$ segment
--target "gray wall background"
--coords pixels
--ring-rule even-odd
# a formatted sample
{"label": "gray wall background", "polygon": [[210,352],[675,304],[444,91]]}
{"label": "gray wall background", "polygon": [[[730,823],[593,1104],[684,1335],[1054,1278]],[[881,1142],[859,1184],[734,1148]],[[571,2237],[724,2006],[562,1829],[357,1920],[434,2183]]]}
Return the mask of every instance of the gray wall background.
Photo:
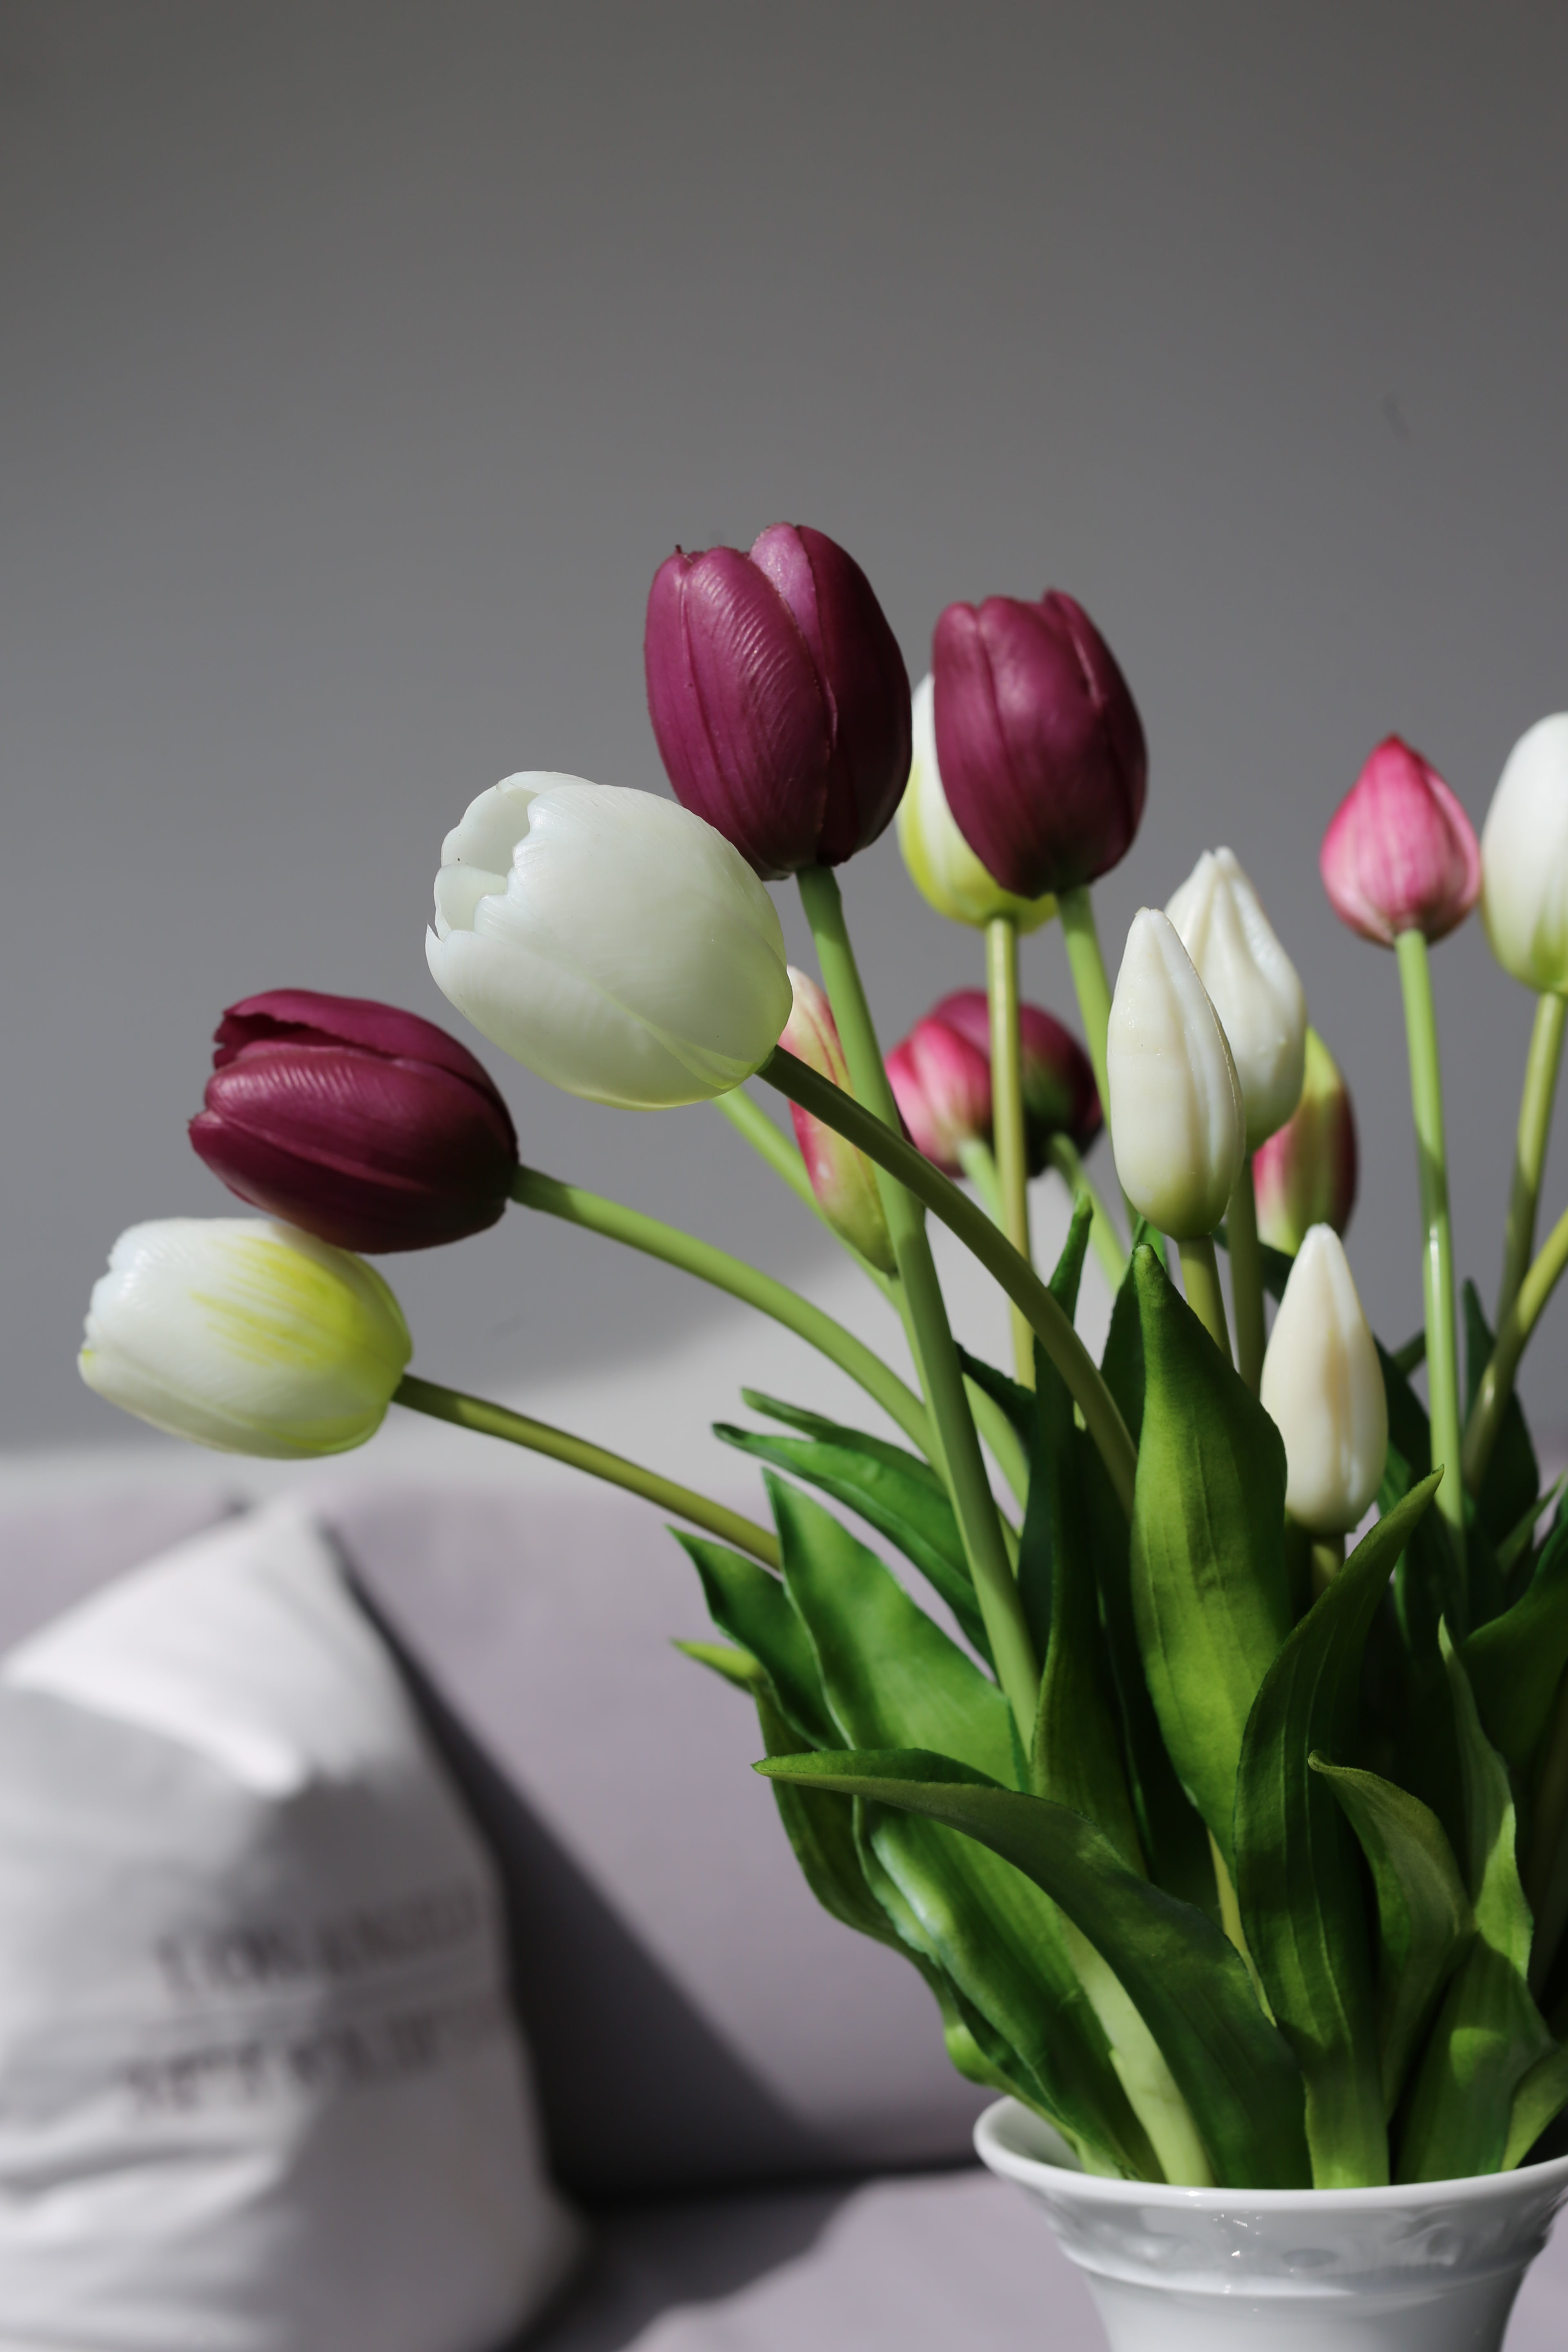
{"label": "gray wall background", "polygon": [[[1204,845],[1228,840],[1258,878],[1358,1097],[1366,1188],[1351,1244],[1368,1307],[1392,1339],[1420,1317],[1414,1170],[1394,963],[1336,926],[1315,878],[1321,829],[1374,739],[1396,727],[1436,761],[1479,822],[1509,743],[1567,695],[1563,433],[1568,401],[1563,126],[1568,14],[1539,5],[1237,5],[1149,0],[533,5],[436,0],[7,0],[0,9],[0,368],[5,1193],[0,1445],[119,1441],[127,1426],[78,1384],[71,1361],[89,1287],[117,1230],[136,1217],[226,1206],[183,1141],[222,1005],[282,982],[388,997],[444,1018],[420,945],[440,835],[473,793],[519,766],[660,786],[642,698],[639,633],[647,578],[673,543],[741,542],[780,516],[828,529],[866,564],[919,675],[935,614],[950,598],[1068,586],[1100,619],[1134,683],[1152,747],[1150,813],[1131,857],[1100,893],[1111,960],[1134,907],[1164,898]],[[705,1311],[675,1278],[573,1235],[512,1224],[476,1244],[395,1266],[427,1373],[497,1388],[601,1355],[619,1330],[646,1346]],[[821,1245],[710,1110],[640,1118],[581,1106],[508,1069],[526,1157],[706,1229],[787,1273]],[[1469,928],[1437,954],[1461,1255],[1491,1293],[1529,1007]],[[889,1042],[943,989],[978,977],[978,950],[912,898],[889,836],[847,872],[848,899]],[[1568,1313],[1534,1350],[1526,1384],[1545,1423],[1568,1425]],[[1028,992],[1066,1007],[1066,961],[1051,934],[1025,948]],[[1560,1148],[1547,1205],[1568,1193]]]}

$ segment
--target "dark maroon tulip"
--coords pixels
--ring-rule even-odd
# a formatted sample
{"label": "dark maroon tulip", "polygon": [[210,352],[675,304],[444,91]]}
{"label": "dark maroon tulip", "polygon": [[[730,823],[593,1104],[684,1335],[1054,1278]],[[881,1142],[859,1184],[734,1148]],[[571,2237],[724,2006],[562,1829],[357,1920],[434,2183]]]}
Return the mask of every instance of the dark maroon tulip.
{"label": "dark maroon tulip", "polygon": [[[1089,1056],[1069,1032],[1045,1009],[1026,1003],[1020,1005],[1024,1107],[1029,1173],[1038,1174],[1047,1163],[1049,1140],[1057,1134],[1065,1134],[1079,1152],[1086,1151],[1102,1129],[1102,1111]],[[990,1024],[987,996],[982,990],[955,991],[934,1006],[927,1018],[955,1029],[990,1059]]]}
{"label": "dark maroon tulip", "polygon": [[510,1111],[483,1067],[455,1038],[421,1017],[379,1003],[299,990],[275,990],[228,1008],[216,1034],[216,1048],[203,1111],[190,1123],[191,1142],[204,1160],[240,1198],[330,1243],[361,1253],[388,1253],[449,1243],[493,1224],[506,1208],[518,1148]]}
{"label": "dark maroon tulip", "polygon": [[852,558],[826,535],[808,528],[779,523],[762,533],[748,554],[725,547],[693,555],[678,550],[658,571],[650,591],[644,639],[647,699],[655,737],[679,800],[725,835],[765,879],[816,864],[838,865],[879,835],[890,821],[908,779],[910,762],[910,694],[903,658],[869,583]]}
{"label": "dark maroon tulip", "polygon": [[941,614],[933,637],[934,721],[938,762],[947,801],[960,830],[993,877],[1010,892],[1029,899],[1086,885],[1122,858],[1136,834],[1145,802],[1147,761],[1142,727],[1128,687],[1110,651],[1081,606],[1063,593],[1050,590],[1038,603],[993,596],[977,607],[954,603]]}

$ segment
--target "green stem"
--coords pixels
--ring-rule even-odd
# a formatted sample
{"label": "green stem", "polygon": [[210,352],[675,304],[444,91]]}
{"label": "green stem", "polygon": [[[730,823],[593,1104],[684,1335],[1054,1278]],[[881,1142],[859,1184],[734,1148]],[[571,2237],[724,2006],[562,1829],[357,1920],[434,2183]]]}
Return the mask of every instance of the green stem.
{"label": "green stem", "polygon": [[957,1144],[957,1154],[964,1176],[973,1186],[988,1215],[1000,1226],[1004,1224],[1004,1204],[1001,1181],[995,1159],[990,1145],[977,1139],[967,1139]]}
{"label": "green stem", "polygon": [[1129,1257],[1105,1203],[1086,1171],[1080,1153],[1067,1134],[1053,1134],[1047,1147],[1049,1162],[1062,1177],[1074,1197],[1084,1196],[1089,1200],[1093,1214],[1090,1238],[1113,1294],[1118,1291],[1128,1269]]}
{"label": "green stem", "polygon": [[1107,1068],[1107,1039],[1111,994],[1100,942],[1091,898],[1087,886],[1058,894],[1058,908],[1088,1050],[1109,1135],[1110,1109]]}
{"label": "green stem", "polygon": [[777,1537],[762,1526],[696,1492],[595,1444],[496,1403],[406,1374],[395,1392],[394,1402],[458,1426],[502,1439],[565,1464],[643,1497],[756,1558],[775,1571],[783,1566]]}
{"label": "green stem", "polygon": [[1519,1291],[1533,1254],[1538,1204],[1563,1042],[1565,1004],[1563,997],[1548,991],[1538,998],[1520,1108],[1510,1197],[1505,1230],[1504,1263],[1496,1318],[1500,1325]]}
{"label": "green stem", "polygon": [[741,1087],[736,1087],[713,1098],[713,1106],[800,1200],[820,1218],[822,1214],[797,1146]]}
{"label": "green stem", "polygon": [[606,1236],[685,1271],[766,1314],[806,1341],[840,1368],[866,1391],[928,1458],[931,1457],[932,1433],[930,1417],[918,1397],[874,1352],[838,1322],[777,1280],[715,1246],[650,1216],[532,1170],[519,1167],[512,1181],[512,1198],[522,1205]]}
{"label": "green stem", "polygon": [[[1029,1224],[1027,1150],[1023,1087],[1017,930],[1009,917],[994,917],[986,926],[986,961],[993,1100],[993,1134],[1000,1184],[1003,1230],[1022,1256],[1032,1264]],[[1021,1385],[1033,1388],[1035,1376],[1033,1333],[1016,1306],[1011,1314],[1016,1370]]]}
{"label": "green stem", "polygon": [[1463,1488],[1458,1471],[1461,1463],[1460,1416],[1454,1277],[1440,1064],[1426,940],[1418,929],[1399,933],[1395,945],[1404,1001],[1425,1236],[1423,1272],[1432,1464],[1448,1470],[1437,1491],[1437,1507],[1454,1531],[1460,1561],[1465,1558]]}
{"label": "green stem", "polygon": [[1564,1212],[1532,1263],[1499,1329],[1492,1352],[1477,1390],[1465,1434],[1463,1461],[1465,1485],[1475,1494],[1484,1479],[1515,1380],[1518,1365],[1525,1346],[1568,1263],[1568,1213]]}
{"label": "green stem", "polygon": [[1252,1158],[1248,1151],[1227,1209],[1226,1229],[1236,1331],[1237,1370],[1255,1396],[1259,1391],[1266,1339],[1264,1297]]}
{"label": "green stem", "polygon": [[1178,1243],[1181,1268],[1188,1303],[1228,1363],[1232,1359],[1224,1298],[1213,1240],[1207,1235]]}
{"label": "green stem", "polygon": [[1310,1549],[1310,1598],[1314,1601],[1320,1598],[1342,1570],[1345,1554],[1345,1540],[1342,1535],[1334,1537],[1314,1537]]}
{"label": "green stem", "polygon": [[[1040,1674],[965,1391],[964,1379],[918,1202],[874,1151],[883,1206],[909,1309],[917,1363],[945,1459],[949,1488],[1001,1685],[1015,1711],[1026,1748],[1033,1734]],[[858,1108],[889,1144],[903,1145],[896,1130],[898,1115],[846,925],[837,883],[830,868],[808,866],[797,878]],[[845,1098],[828,1081],[821,1082],[835,1103]],[[973,1213],[991,1231],[983,1211]]]}
{"label": "green stem", "polygon": [[866,1112],[861,1105],[780,1047],[757,1074],[857,1145],[879,1167],[894,1175],[959,1237],[1020,1308],[1075,1399],[1124,1509],[1131,1515],[1136,1452],[1120,1412],[1093,1360],[1057,1299],[980,1208],[910,1146]]}

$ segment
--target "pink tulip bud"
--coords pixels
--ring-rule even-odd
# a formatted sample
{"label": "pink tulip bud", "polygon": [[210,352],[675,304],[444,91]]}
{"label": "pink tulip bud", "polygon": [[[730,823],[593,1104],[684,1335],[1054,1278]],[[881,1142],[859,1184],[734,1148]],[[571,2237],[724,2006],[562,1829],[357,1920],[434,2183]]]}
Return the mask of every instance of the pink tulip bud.
{"label": "pink tulip bud", "polygon": [[954,603],[940,616],[933,637],[934,723],[937,757],[949,807],[960,830],[987,871],[1007,890],[1028,899],[1088,884],[1124,856],[1141,821],[1146,793],[1146,747],[1139,714],[1116,660],[1082,607],[1061,592],[1049,591],[1037,603],[994,596],[976,608]]}
{"label": "pink tulip bud", "polygon": [[991,1144],[993,1121],[993,1097],[989,1053],[947,1022],[929,1013],[887,1057],[888,1075],[900,1112],[917,1148],[948,1175],[962,1173],[961,1146],[970,1143]]}
{"label": "pink tulip bud", "polygon": [[507,1107],[482,1066],[456,1040],[424,1018],[378,1003],[300,990],[276,990],[233,1005],[223,1015],[203,1109],[190,1124],[190,1139],[200,1157],[240,1198],[337,1247],[373,1255],[446,1244],[492,1225],[504,1213],[517,1160],[516,1137]]}
{"label": "pink tulip bud", "polygon": [[1399,737],[1391,735],[1376,747],[1329,824],[1319,856],[1321,877],[1333,909],[1346,925],[1373,942],[1391,947],[1401,932],[1417,929],[1432,943],[1457,928],[1476,904],[1481,886],[1481,858],[1477,836],[1458,799],[1436,770]]}
{"label": "pink tulip bud", "polygon": [[[1063,1133],[1080,1152],[1087,1150],[1104,1123],[1089,1058],[1068,1031],[1046,1010],[1026,1003],[1020,1006],[1024,1105],[1029,1174],[1037,1174],[1047,1165],[1051,1137]],[[950,994],[934,1006],[928,1018],[954,1028],[990,1059],[990,1024],[988,1000],[983,990],[963,990]]]}
{"label": "pink tulip bud", "polygon": [[656,573],[647,609],[645,662],[649,713],[660,753],[679,802],[725,835],[763,878],[775,878],[814,864],[838,865],[879,835],[894,814],[910,770],[910,684],[900,652],[867,577],[842,548],[815,530],[781,523],[763,532],[747,554],[724,547],[692,555],[678,550]]}
{"label": "pink tulip bud", "polygon": [[1310,1027],[1306,1034],[1305,1077],[1299,1105],[1291,1118],[1255,1151],[1253,1164],[1259,1235],[1266,1244],[1294,1256],[1312,1225],[1322,1223],[1342,1236],[1349,1222],[1357,1192],[1357,1137],[1352,1099],[1342,1073],[1321,1037]]}
{"label": "pink tulip bud", "polygon": [[[790,1106],[797,1141],[816,1199],[828,1225],[874,1266],[889,1276],[896,1271],[896,1261],[872,1164],[834,1129],[794,1105]],[[793,1012],[779,1041],[784,1048],[846,1092],[853,1092],[829,1001],[820,986],[805,972],[791,965],[789,974],[794,992]]]}

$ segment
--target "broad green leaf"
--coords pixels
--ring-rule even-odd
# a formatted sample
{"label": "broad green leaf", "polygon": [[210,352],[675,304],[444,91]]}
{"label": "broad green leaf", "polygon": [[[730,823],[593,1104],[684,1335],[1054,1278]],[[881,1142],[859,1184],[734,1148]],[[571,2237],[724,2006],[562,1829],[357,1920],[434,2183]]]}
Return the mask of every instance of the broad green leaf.
{"label": "broad green leaf", "polygon": [[1372,1772],[1333,1764],[1315,1752],[1308,1760],[1330,1787],[1357,1838],[1372,1875],[1377,1901],[1379,1937],[1376,1996],[1378,2040],[1384,2115],[1392,2119],[1415,2050],[1428,2029],[1444,1988],[1475,1935],[1475,1917],[1448,1840],[1436,1815],[1410,1793]]}
{"label": "broad green leaf", "polygon": [[1329,1788],[1308,1766],[1312,1749],[1343,1754],[1356,1738],[1358,1681],[1366,1633],[1397,1559],[1436,1488],[1430,1477],[1372,1529],[1284,1644],[1263,1680],[1246,1727],[1236,1785],[1235,1840],[1237,1892],[1247,1944],[1275,2017],[1302,2068],[1315,2186],[1385,2185],[1389,2164],[1363,1890],[1352,1840]]}
{"label": "broad green leaf", "polygon": [[682,1654],[709,1668],[732,1685],[752,1696],[767,1687],[767,1675],[758,1660],[746,1651],[730,1644],[676,1639],[672,1645]]}
{"label": "broad green leaf", "polygon": [[1402,2121],[1396,2178],[1405,2182],[1450,2179],[1499,2170],[1508,2152],[1516,2094],[1529,2071],[1555,2046],[1526,1983],[1534,1922],[1516,1867],[1516,1814],[1505,1763],[1485,1737],[1465,1668],[1444,1627],[1438,1633],[1452,1708],[1462,1785],[1462,1832],[1455,1846],[1476,1916],[1477,1935],[1450,1984],[1415,2074]]}
{"label": "broad green leaf", "polygon": [[758,1767],[768,1774],[809,1780],[948,1824],[1011,1863],[1050,1895],[1105,1960],[1157,2042],[1198,2126],[1215,2179],[1227,2186],[1301,2187],[1310,2181],[1301,2076],[1286,2042],[1259,2009],[1243,1963],[1219,1930],[1194,1908],[1176,1903],[1125,1868],[1100,1831],[1064,1807],[973,1779],[953,1759],[917,1752],[851,1753],[778,1759]]}
{"label": "broad green leaf", "polygon": [[1530,1586],[1509,1611],[1484,1625],[1459,1646],[1486,1736],[1517,1771],[1526,1769],[1545,1730],[1555,1694],[1568,1658],[1568,1527],[1559,1526],[1545,1544]]}
{"label": "broad green leaf", "polygon": [[1510,1574],[1531,1547],[1535,1528],[1548,1509],[1560,1498],[1568,1484],[1568,1470],[1564,1470],[1548,1489],[1536,1496],[1497,1548],[1499,1568],[1506,1575]]}
{"label": "broad green leaf", "polygon": [[1247,1714],[1290,1626],[1283,1542],[1285,1462],[1278,1429],[1174,1289],[1152,1252],[1140,1251],[1133,1261],[1143,1339],[1145,1401],[1136,1478],[1130,1562],[1134,1615],[1148,1686],[1176,1775],[1212,1832],[1234,1879],[1233,1822],[1237,1770]]}
{"label": "broad green leaf", "polygon": [[1508,2172],[1521,2164],[1542,2136],[1568,2105],[1568,2046],[1556,2045],[1538,2061],[1523,2076],[1515,2094],[1507,2142],[1500,2169]]}
{"label": "broad green leaf", "polygon": [[[933,1961],[1040,2084],[1041,2103],[1100,2167],[1146,2175],[1158,2168],[1114,2070],[1108,2040],[1072,1967],[1061,1919],[1037,1888],[994,1856],[933,1823],[883,1813],[865,1832]],[[844,1739],[863,1747],[936,1747],[989,1780],[1016,1780],[1015,1738],[1010,1707],[994,1684],[915,1604],[879,1559],[810,1498],[770,1476],[769,1485],[789,1591],[812,1637],[829,1708]]]}
{"label": "broad green leaf", "polygon": [[[1045,1657],[1050,1643],[1054,1598],[1052,1453],[1065,1443],[1061,1413],[1043,1399],[1039,1369],[1046,1364],[1051,1381],[1060,1388],[1060,1380],[1037,1343],[1035,1350],[1037,1382],[1033,1394],[1028,1439],[1030,1477],[1027,1500],[1020,1536],[1016,1579],[1024,1613],[1037,1655]],[[1070,1320],[1074,1315],[1092,1217],[1091,1203],[1082,1195],[1075,1203],[1067,1240],[1050,1280],[1049,1289]],[[1065,1430],[1071,1438],[1070,1411]]]}
{"label": "broad green leaf", "polygon": [[[1469,1621],[1464,1575],[1447,1525],[1439,1512],[1426,1514],[1400,1562],[1394,1581],[1398,1616],[1407,1649],[1415,1656],[1436,1662],[1439,1619],[1468,1633]],[[1425,1408],[1394,1359],[1378,1343],[1389,1421],[1389,1454],[1378,1500],[1379,1510],[1386,1514],[1432,1471],[1428,1420]]]}
{"label": "broad green leaf", "polygon": [[[1540,1470],[1517,1391],[1510,1392],[1477,1503],[1477,1514],[1494,1549],[1500,1544],[1540,1493]],[[1468,1417],[1495,1341],[1473,1281],[1467,1280],[1463,1286],[1467,1387],[1466,1412]]]}
{"label": "broad green leaf", "polygon": [[741,1452],[796,1475],[842,1504],[897,1547],[925,1577],[952,1613],[965,1637],[989,1664],[990,1648],[955,1517],[944,1485],[930,1465],[894,1445],[830,1423],[818,1424],[826,1434],[783,1438],[718,1423],[713,1433]]}
{"label": "broad green leaf", "polygon": [[963,1373],[998,1406],[1026,1449],[1029,1443],[1034,1406],[1033,1393],[1022,1384],[971,1353],[961,1346],[959,1351]]}
{"label": "broad green leaf", "polygon": [[756,1563],[709,1538],[675,1528],[677,1538],[699,1571],[710,1616],[719,1628],[763,1664],[780,1710],[805,1741],[816,1747],[832,1745],[839,1735],[826,1705],[814,1646],[782,1580]]}

